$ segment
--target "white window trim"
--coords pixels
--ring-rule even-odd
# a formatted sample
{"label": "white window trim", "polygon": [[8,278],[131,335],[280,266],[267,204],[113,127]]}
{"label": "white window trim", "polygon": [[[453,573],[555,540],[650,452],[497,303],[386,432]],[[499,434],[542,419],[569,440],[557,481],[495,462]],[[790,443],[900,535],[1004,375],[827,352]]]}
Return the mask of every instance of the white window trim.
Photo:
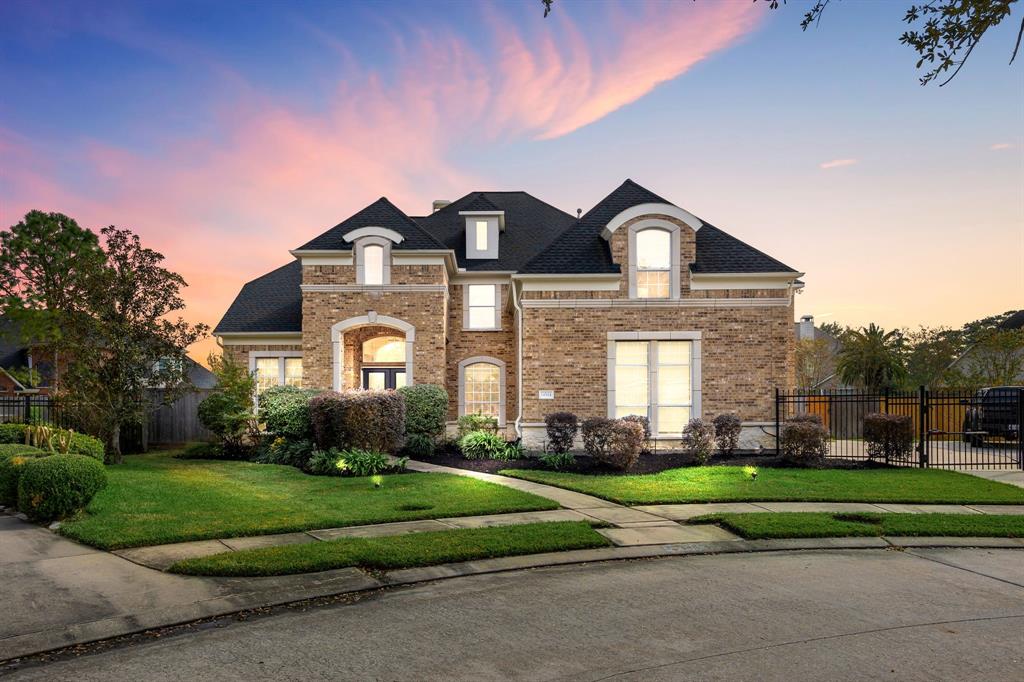
{"label": "white window trim", "polygon": [[675,300],[681,297],[681,276],[680,229],[678,225],[665,220],[655,218],[638,221],[628,228],[628,282],[630,299],[638,299],[637,290],[637,233],[649,229],[659,229],[670,233],[670,248],[671,252],[670,273],[670,289],[668,299],[640,299],[641,300]]}
{"label": "white window trim", "polygon": [[[702,331],[639,331],[637,332],[607,332],[607,410],[609,418],[615,418],[616,408],[615,389],[616,341],[667,341],[684,340],[692,342],[690,359],[691,375],[691,418],[702,417]],[[668,440],[679,440],[682,434],[676,435],[659,435],[657,425],[657,365],[653,343],[649,348],[648,369],[648,389],[650,397],[650,423],[652,438]]]}
{"label": "white window trim", "polygon": [[[500,283],[484,281],[478,282],[468,282],[462,285],[463,291],[463,330],[477,332],[498,331],[502,331],[502,291]],[[490,327],[470,327],[469,286],[482,286],[492,286],[495,288],[494,303],[494,326]]]}
{"label": "white window trim", "polygon": [[[382,286],[389,285],[391,281],[391,251],[392,241],[383,237],[375,236],[366,236],[358,239],[355,243],[354,250],[356,269],[356,284],[364,286]],[[365,247],[370,245],[383,247],[382,283],[375,285],[366,284],[365,262],[363,254]]]}
{"label": "white window trim", "polygon": [[460,361],[458,367],[458,415],[463,417],[466,413],[465,369],[470,365],[478,363],[484,363],[496,366],[499,370],[499,399],[498,422],[499,429],[506,426],[505,414],[506,410],[506,365],[502,360],[487,356],[474,356]]}
{"label": "white window trim", "polygon": [[[278,381],[276,385],[281,386],[285,385],[285,364],[284,360],[287,358],[303,358],[303,351],[293,350],[270,350],[268,351],[250,351],[248,363],[250,375],[255,376],[257,358],[278,358]],[[254,406],[258,409],[258,392],[254,392]],[[305,367],[303,367],[303,372],[305,375]]]}
{"label": "white window trim", "polygon": [[[493,214],[487,215],[474,215],[464,214],[465,218],[465,231],[466,235],[465,250],[467,259],[497,259],[499,252],[499,217]],[[477,249],[476,236],[476,225],[478,221],[487,221],[487,250]]]}

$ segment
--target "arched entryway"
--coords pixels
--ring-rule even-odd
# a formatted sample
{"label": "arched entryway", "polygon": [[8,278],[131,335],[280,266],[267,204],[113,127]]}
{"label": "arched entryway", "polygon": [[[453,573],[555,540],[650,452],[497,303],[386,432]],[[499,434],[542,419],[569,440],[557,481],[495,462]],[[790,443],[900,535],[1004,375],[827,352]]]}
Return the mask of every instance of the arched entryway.
{"label": "arched entryway", "polygon": [[363,388],[395,388],[413,383],[413,355],[415,336],[415,326],[399,319],[377,314],[371,311],[368,315],[350,318],[333,325],[331,329],[333,352],[333,385],[335,390]]}

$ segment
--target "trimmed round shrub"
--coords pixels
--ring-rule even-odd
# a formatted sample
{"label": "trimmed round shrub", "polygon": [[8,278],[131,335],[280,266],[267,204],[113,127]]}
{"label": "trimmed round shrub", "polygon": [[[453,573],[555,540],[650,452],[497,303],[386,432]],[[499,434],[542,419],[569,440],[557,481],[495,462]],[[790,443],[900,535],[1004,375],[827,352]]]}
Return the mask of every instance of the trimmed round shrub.
{"label": "trimmed round shrub", "polygon": [[908,459],[914,451],[914,431],[912,418],[908,415],[904,415],[880,413],[872,413],[865,416],[863,422],[863,436],[867,446],[867,451],[870,458],[884,458],[887,462],[891,459]]}
{"label": "trimmed round shrub", "polygon": [[71,437],[71,441],[68,454],[78,454],[90,457],[102,463],[105,461],[105,446],[99,439],[85,434],[77,433],[73,433]]}
{"label": "trimmed round shrub", "polygon": [[0,444],[25,444],[25,432],[26,424],[18,423],[0,423]]}
{"label": "trimmed round shrub", "polygon": [[644,441],[641,447],[641,454],[649,454],[650,452],[649,446],[652,435],[650,425],[650,421],[648,417],[643,415],[627,415],[620,418],[622,421],[638,423],[642,428],[644,436]]}
{"label": "trimmed round shrub", "polygon": [[443,387],[431,384],[417,384],[400,388],[398,392],[405,401],[405,430],[407,435],[421,434],[438,438],[444,433],[447,419],[449,396]]}
{"label": "trimmed round shrub", "polygon": [[316,391],[290,386],[275,386],[267,389],[259,395],[258,420],[266,424],[266,430],[275,436],[297,440],[309,440],[312,435],[310,412],[310,402]]}
{"label": "trimmed round shrub", "polygon": [[16,444],[0,444],[0,504],[11,506],[17,504],[18,483],[24,464],[30,459],[41,457],[47,453],[31,446]]}
{"label": "trimmed round shrub", "polygon": [[32,520],[44,522],[68,517],[85,508],[99,490],[107,485],[107,475],[103,464],[87,456],[70,454],[48,456],[29,460],[23,466],[18,486],[18,508]]}
{"label": "trimmed round shrub", "polygon": [[682,435],[682,439],[699,464],[706,464],[710,458],[714,448],[715,432],[713,424],[700,418],[692,418],[684,428]]}
{"label": "trimmed round shrub", "polygon": [[550,451],[556,454],[563,454],[571,450],[579,429],[579,421],[575,414],[568,412],[557,412],[545,416],[545,424]]}
{"label": "trimmed round shrub", "polygon": [[721,453],[726,456],[732,455],[738,445],[742,427],[742,423],[739,417],[734,414],[720,414],[714,418],[713,423],[715,434],[716,445]]}
{"label": "trimmed round shrub", "polygon": [[828,452],[829,438],[829,432],[823,425],[820,417],[816,415],[807,414],[787,419],[783,424],[780,436],[780,448],[785,459],[794,464],[809,466],[819,465]]}
{"label": "trimmed round shrub", "polygon": [[642,426],[635,421],[615,420],[597,417],[585,420],[581,427],[584,446],[589,455],[597,461],[616,469],[623,471],[630,469],[638,460],[644,440],[644,432]]}
{"label": "trimmed round shrub", "polygon": [[405,422],[405,406],[403,396],[394,390],[375,391],[362,390],[343,393],[341,416],[343,428],[342,439],[347,448],[366,450],[373,452],[395,454],[400,450],[404,442]]}
{"label": "trimmed round shrub", "polygon": [[335,391],[325,391],[313,397],[309,403],[312,433],[315,445],[323,452],[333,447],[344,447],[344,424],[343,420],[344,402],[344,395]]}

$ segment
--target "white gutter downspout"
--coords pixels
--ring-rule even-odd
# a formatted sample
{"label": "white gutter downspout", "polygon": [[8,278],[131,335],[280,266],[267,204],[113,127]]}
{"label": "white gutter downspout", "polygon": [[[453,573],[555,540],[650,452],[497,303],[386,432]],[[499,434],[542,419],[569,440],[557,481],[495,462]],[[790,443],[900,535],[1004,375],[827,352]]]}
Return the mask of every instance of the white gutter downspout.
{"label": "white gutter downspout", "polygon": [[523,328],[523,312],[517,291],[517,284],[514,279],[511,283],[511,289],[513,306],[516,311],[517,323],[517,400],[517,415],[514,424],[515,431],[518,438],[522,439],[523,434],[521,425],[523,413],[523,369],[522,364]]}

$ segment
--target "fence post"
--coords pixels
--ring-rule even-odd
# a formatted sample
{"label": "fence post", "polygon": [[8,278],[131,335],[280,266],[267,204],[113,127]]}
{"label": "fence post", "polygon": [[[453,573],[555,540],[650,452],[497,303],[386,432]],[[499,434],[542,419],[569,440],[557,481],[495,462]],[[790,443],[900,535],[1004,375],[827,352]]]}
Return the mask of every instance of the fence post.
{"label": "fence post", "polygon": [[918,397],[919,406],[918,425],[918,439],[919,465],[922,469],[928,466],[927,437],[927,426],[928,408],[927,401],[928,397],[925,385],[920,385]]}
{"label": "fence post", "polygon": [[31,423],[31,395],[26,393],[23,397],[24,405],[24,417],[23,422],[27,424]]}
{"label": "fence post", "polygon": [[1024,389],[1018,389],[1017,400],[1017,430],[1016,435],[1017,439],[1018,459],[1018,467],[1024,470],[1024,434],[1022,434],[1022,428],[1024,428]]}
{"label": "fence post", "polygon": [[775,454],[779,455],[781,451],[780,446],[780,390],[776,386],[775,391]]}

